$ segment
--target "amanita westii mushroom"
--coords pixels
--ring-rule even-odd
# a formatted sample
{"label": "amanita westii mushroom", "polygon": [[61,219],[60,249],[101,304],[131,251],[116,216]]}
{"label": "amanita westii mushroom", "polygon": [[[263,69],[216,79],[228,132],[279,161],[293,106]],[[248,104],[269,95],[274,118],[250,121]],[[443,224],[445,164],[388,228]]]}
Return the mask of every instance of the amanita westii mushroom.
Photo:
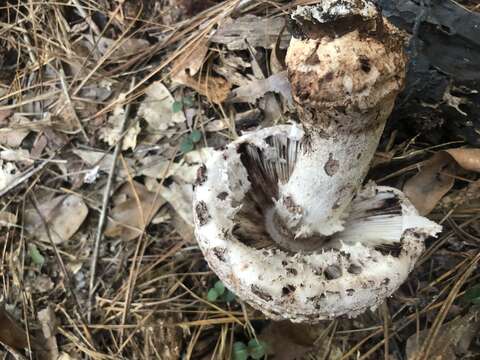
{"label": "amanita westii mushroom", "polygon": [[299,122],[266,128],[242,136],[217,153],[200,169],[193,201],[196,237],[209,265],[224,283],[241,298],[273,319],[312,322],[344,315],[351,317],[378,305],[404,282],[424,248],[424,239],[439,232],[441,227],[420,215],[399,190],[370,183],[361,188],[385,124],[404,81],[406,61],[400,36],[392,25],[386,21],[371,0],[326,0],[317,5],[299,6],[291,15],[293,36],[287,53],[286,62]]}

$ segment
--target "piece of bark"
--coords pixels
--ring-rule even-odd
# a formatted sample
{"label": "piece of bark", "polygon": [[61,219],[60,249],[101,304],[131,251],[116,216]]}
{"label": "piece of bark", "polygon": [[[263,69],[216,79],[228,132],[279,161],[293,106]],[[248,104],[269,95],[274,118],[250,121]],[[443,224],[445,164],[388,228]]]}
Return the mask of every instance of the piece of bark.
{"label": "piece of bark", "polygon": [[[410,60],[406,86],[398,101],[389,125],[392,129],[404,126],[403,130],[410,135],[422,132],[429,141],[436,142],[463,139],[472,145],[480,146],[480,13],[473,12],[451,0],[426,1],[424,7],[417,0],[379,0],[384,15],[397,26],[410,33],[416,32],[411,40],[408,48]],[[415,30],[417,23],[418,31]]]}
{"label": "piece of bark", "polygon": [[[247,43],[254,48],[258,47],[271,48],[275,46],[278,36],[285,25],[285,19],[282,17],[275,18],[259,17],[250,14],[236,19],[230,19],[220,26],[210,40],[215,43],[225,44],[229,50],[244,50],[248,48]],[[278,46],[282,49],[286,49],[289,43],[291,34],[285,29]]]}

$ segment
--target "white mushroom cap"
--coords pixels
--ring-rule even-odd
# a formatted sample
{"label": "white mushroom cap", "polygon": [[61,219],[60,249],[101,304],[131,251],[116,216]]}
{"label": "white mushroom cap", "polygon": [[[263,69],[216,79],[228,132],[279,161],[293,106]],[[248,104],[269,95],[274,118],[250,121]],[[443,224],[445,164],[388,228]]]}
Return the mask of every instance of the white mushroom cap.
{"label": "white mushroom cap", "polygon": [[[209,265],[224,283],[241,298],[273,319],[313,322],[342,315],[354,316],[380,303],[404,282],[424,248],[423,239],[439,232],[441,227],[417,214],[415,209],[400,191],[387,187],[379,187],[369,183],[351,202],[350,215],[345,219],[344,230],[333,235],[324,242],[297,242],[283,225],[272,223],[268,215],[281,188],[300,165],[298,158],[303,152],[306,136],[297,125],[284,125],[265,129],[243,136],[223,150],[216,153],[200,171],[194,194],[194,214],[197,239]],[[305,249],[289,249],[289,244],[305,245]],[[268,227],[277,229],[279,236],[268,232]],[[311,195],[321,199],[323,193]]]}

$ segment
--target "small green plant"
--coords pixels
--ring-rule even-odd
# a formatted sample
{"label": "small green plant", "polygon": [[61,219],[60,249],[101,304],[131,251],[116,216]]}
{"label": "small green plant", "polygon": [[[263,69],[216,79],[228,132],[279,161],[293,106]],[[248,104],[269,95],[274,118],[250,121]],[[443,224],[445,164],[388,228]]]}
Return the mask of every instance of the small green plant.
{"label": "small green plant", "polygon": [[267,349],[266,343],[253,338],[249,340],[248,345],[240,341],[233,344],[232,352],[234,360],[246,360],[250,357],[255,360],[262,359],[266,355]]}
{"label": "small green plant", "polygon": [[173,113],[177,113],[183,110],[184,107],[189,107],[193,106],[194,102],[194,101],[193,97],[189,96],[186,96],[179,100],[174,101],[172,105],[172,111]]}
{"label": "small green plant", "polygon": [[28,254],[31,259],[33,263],[41,268],[44,264],[45,263],[45,259],[44,257],[38,249],[36,245],[31,243],[29,243],[28,246]]}
{"label": "small green plant", "polygon": [[200,131],[195,129],[191,133],[184,137],[180,145],[180,149],[184,154],[189,152],[193,150],[196,143],[198,143],[201,139],[202,135]]}
{"label": "small green plant", "polygon": [[217,281],[212,288],[208,290],[207,296],[207,300],[211,302],[220,301],[228,302],[232,302],[235,298],[235,294],[226,288],[222,282],[221,281]]}
{"label": "small green plant", "polygon": [[463,298],[467,301],[473,304],[478,305],[480,304],[480,284],[478,284],[474,286],[466,291]]}

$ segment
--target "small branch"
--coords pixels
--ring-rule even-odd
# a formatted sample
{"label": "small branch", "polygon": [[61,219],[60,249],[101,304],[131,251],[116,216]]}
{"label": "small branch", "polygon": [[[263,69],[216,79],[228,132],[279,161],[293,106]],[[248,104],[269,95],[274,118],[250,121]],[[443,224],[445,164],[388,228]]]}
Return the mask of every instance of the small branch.
{"label": "small branch", "polygon": [[[95,288],[96,270],[97,268],[100,244],[103,237],[103,231],[106,221],[111,189],[112,187],[115,171],[116,163],[122,147],[123,139],[123,135],[115,146],[112,162],[109,171],[109,173],[103,196],[102,206],[102,210],[100,214],[92,257],[90,272],[88,303],[88,309],[87,318],[90,323],[91,321],[93,297],[96,289]],[[131,106],[131,102],[126,105],[123,121],[121,125],[121,132],[124,133],[126,129]],[[135,83],[135,78],[132,78],[130,89],[134,87]]]}

